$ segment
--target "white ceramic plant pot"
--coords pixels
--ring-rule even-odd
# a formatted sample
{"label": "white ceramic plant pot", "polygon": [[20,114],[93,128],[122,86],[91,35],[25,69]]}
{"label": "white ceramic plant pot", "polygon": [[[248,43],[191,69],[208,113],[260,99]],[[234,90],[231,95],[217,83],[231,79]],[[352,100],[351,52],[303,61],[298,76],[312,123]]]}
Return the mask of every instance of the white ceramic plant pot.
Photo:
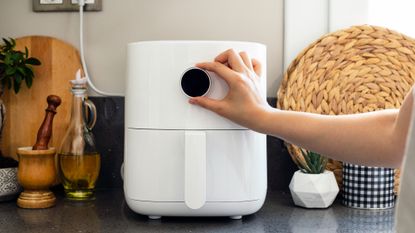
{"label": "white ceramic plant pot", "polygon": [[318,174],[307,174],[302,172],[299,170],[294,173],[289,186],[294,203],[299,206],[307,208],[326,208],[330,206],[333,202],[338,194],[339,190],[334,174],[330,171],[324,171],[324,173]]}

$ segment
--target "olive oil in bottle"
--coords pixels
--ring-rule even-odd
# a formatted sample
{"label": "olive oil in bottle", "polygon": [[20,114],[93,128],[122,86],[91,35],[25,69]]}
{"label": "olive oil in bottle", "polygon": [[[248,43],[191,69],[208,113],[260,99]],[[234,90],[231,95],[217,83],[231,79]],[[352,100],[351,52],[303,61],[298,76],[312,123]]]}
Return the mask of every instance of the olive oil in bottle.
{"label": "olive oil in bottle", "polygon": [[92,154],[76,155],[71,155],[59,154],[59,172],[67,197],[73,199],[88,199],[93,196],[93,193],[100,169],[100,156],[97,152]]}
{"label": "olive oil in bottle", "polygon": [[86,78],[81,79],[78,71],[76,80],[72,80],[72,89],[73,97],[72,102],[71,117],[69,125],[58,152],[57,164],[59,175],[65,191],[66,197],[73,200],[87,200],[94,199],[94,193],[95,185],[99,175],[100,169],[100,155],[96,149],[94,136],[91,131],[96,121],[96,109],[93,103],[86,98]]}

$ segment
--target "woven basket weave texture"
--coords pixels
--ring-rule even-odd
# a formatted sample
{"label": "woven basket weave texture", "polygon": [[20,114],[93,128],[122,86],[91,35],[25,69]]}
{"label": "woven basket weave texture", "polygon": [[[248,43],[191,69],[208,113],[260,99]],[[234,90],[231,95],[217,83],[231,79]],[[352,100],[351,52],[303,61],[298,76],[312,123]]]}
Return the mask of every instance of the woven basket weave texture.
{"label": "woven basket weave texture", "polygon": [[[375,26],[364,25],[352,27],[325,35],[304,49],[292,62],[286,71],[281,85],[277,94],[277,107],[281,109],[332,115],[348,114],[368,112],[382,109],[399,108],[414,82],[415,76],[415,40],[404,35],[388,29]],[[334,171],[341,186],[342,166],[340,162],[331,160],[328,165],[328,169]],[[298,148],[294,145],[286,144],[292,157],[300,155]],[[397,172],[396,183],[396,189],[399,184],[399,172]]]}

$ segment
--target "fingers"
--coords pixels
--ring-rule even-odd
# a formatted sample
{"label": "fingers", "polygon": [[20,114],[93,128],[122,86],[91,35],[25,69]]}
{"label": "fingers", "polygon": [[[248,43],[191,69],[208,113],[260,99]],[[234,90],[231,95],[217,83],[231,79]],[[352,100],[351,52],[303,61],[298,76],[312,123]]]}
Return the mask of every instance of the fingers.
{"label": "fingers", "polygon": [[229,49],[224,52],[218,55],[215,59],[215,61],[223,64],[228,63],[231,69],[236,70],[234,71],[240,72],[244,71],[244,63],[241,57],[236,53],[234,49]]}
{"label": "fingers", "polygon": [[242,60],[248,69],[253,70],[253,66],[250,58],[248,54],[244,51],[240,52],[239,54]]}
{"label": "fingers", "polygon": [[260,62],[256,59],[252,59],[252,63],[254,72],[259,76],[257,77],[260,77],[262,73],[262,66]]}
{"label": "fingers", "polygon": [[220,114],[220,109],[223,109],[219,106],[221,106],[221,101],[212,99],[205,97],[194,97],[189,99],[189,103],[192,104],[200,106],[209,110],[217,113]]}
{"label": "fingers", "polygon": [[203,62],[205,63],[200,63],[196,64],[196,67],[210,71],[214,72],[217,74],[229,84],[232,80],[231,80],[234,75],[235,77],[235,73],[230,68],[223,64],[218,62]]}
{"label": "fingers", "polygon": [[[256,59],[250,59],[249,55],[245,52],[241,52],[237,55],[233,49],[229,49],[216,57],[215,62],[205,62],[196,64],[196,67],[210,71],[214,72],[220,76],[223,79],[230,85],[238,74],[236,73],[244,73],[247,68],[254,71],[260,77],[262,72],[262,67],[260,62]],[[235,69],[234,67],[239,67],[240,70]],[[225,63],[228,63],[230,67],[226,66]]]}

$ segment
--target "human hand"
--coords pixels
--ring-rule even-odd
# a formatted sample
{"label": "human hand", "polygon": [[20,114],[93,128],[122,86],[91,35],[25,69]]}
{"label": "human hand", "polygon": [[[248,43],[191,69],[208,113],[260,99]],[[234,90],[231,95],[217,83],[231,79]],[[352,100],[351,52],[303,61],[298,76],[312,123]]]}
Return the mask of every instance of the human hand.
{"label": "human hand", "polygon": [[251,59],[246,52],[240,52],[238,55],[233,49],[229,49],[216,57],[214,62],[207,62],[196,64],[199,68],[214,72],[228,84],[229,90],[226,96],[221,100],[216,100],[205,97],[194,97],[189,99],[189,103],[201,106],[235,122],[241,125],[255,130],[258,126],[260,116],[269,109],[271,108],[266,101],[266,97],[262,95],[260,89],[261,64],[255,59]]}

